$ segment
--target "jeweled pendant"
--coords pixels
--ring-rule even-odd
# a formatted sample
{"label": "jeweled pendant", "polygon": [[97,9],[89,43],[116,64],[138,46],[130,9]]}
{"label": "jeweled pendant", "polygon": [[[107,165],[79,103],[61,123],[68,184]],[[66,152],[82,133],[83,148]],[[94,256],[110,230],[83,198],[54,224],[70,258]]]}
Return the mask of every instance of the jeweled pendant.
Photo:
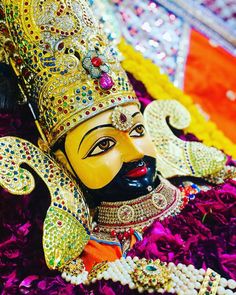
{"label": "jeweled pendant", "polygon": [[103,73],[100,78],[99,81],[99,83],[102,89],[107,90],[111,89],[114,84],[113,80],[112,79],[108,74],[104,73]]}

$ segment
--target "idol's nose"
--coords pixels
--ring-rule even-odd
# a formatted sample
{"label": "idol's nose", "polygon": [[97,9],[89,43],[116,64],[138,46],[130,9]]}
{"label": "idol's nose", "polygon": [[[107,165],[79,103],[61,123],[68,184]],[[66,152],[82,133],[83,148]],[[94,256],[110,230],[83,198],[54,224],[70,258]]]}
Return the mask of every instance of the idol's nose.
{"label": "idol's nose", "polygon": [[144,152],[140,146],[131,138],[130,138],[129,134],[124,134],[122,144],[121,142],[122,148],[121,146],[122,159],[124,163],[136,161],[142,159],[144,156]]}

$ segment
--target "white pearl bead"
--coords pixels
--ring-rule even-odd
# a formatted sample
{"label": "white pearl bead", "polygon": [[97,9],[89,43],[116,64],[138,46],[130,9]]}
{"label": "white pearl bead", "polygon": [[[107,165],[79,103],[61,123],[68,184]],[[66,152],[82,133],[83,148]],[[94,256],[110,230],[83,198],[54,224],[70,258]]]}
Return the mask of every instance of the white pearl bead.
{"label": "white pearl bead", "polygon": [[177,268],[181,270],[183,268],[183,264],[179,263],[177,266]]}
{"label": "white pearl bead", "polygon": [[220,295],[224,295],[225,291],[224,287],[220,286],[219,286],[217,290],[217,294]]}
{"label": "white pearl bead", "polygon": [[153,293],[154,291],[154,289],[150,288],[148,289],[148,293]]}
{"label": "white pearl bead", "polygon": [[140,259],[136,256],[134,258],[133,256],[133,261],[136,262]]}
{"label": "white pearl bead", "polygon": [[195,282],[194,286],[195,286],[196,289],[200,289],[201,288],[201,284],[199,282]]}
{"label": "white pearl bead", "polygon": [[195,269],[193,265],[191,264],[190,265],[189,264],[187,268],[189,269],[187,270],[193,271]]}
{"label": "white pearl bead", "polygon": [[69,275],[67,276],[66,276],[65,280],[68,282],[70,282],[71,278]]}
{"label": "white pearl bead", "polygon": [[190,289],[194,289],[194,284],[193,284],[189,282],[188,285],[188,286]]}
{"label": "white pearl bead", "polygon": [[139,287],[138,290],[139,293],[141,293],[145,290],[144,289],[143,287]]}
{"label": "white pearl bead", "polygon": [[198,275],[199,273],[200,272],[196,269],[195,269],[191,272],[195,275]]}
{"label": "white pearl bead", "polygon": [[134,289],[135,287],[135,285],[132,281],[130,284],[129,282],[129,287],[130,289]]}
{"label": "white pearl bead", "polygon": [[168,264],[169,268],[174,268],[175,266],[176,265],[172,262],[171,262]]}
{"label": "white pearl bead", "polygon": [[196,277],[192,275],[191,274],[190,281],[195,283],[196,281]]}
{"label": "white pearl bead", "polygon": [[227,283],[229,288],[231,289],[235,289],[236,287],[236,281],[232,280],[234,279],[229,279]]}
{"label": "white pearl bead", "polygon": [[198,281],[201,282],[203,281],[203,276],[202,275],[198,275],[197,278]]}
{"label": "white pearl bead", "polygon": [[221,278],[220,281],[220,285],[224,287],[227,287],[228,283],[226,279],[225,278]]}
{"label": "white pearl bead", "polygon": [[73,276],[71,278],[71,282],[72,284],[76,284],[76,280],[77,278]]}
{"label": "white pearl bead", "polygon": [[129,256],[126,257],[127,262],[133,261],[131,260],[133,259]]}
{"label": "white pearl bead", "polygon": [[205,271],[206,272],[202,267],[200,270],[199,268],[199,274],[201,275],[205,275]]}
{"label": "white pearl bead", "polygon": [[232,290],[228,289],[225,291],[225,295],[233,295],[234,294]]}
{"label": "white pearl bead", "polygon": [[66,279],[66,273],[64,271],[61,275],[62,278],[65,279]]}

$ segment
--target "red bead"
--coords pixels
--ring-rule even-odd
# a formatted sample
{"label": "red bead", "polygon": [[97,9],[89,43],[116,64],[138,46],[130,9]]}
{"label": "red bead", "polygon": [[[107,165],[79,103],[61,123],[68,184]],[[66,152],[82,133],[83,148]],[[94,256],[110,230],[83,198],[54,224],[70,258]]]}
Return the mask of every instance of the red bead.
{"label": "red bead", "polygon": [[119,233],[117,237],[118,237],[119,241],[122,241],[123,237],[123,234]]}
{"label": "red bead", "polygon": [[129,230],[130,235],[134,234],[134,230],[135,229],[131,228]]}
{"label": "red bead", "polygon": [[102,60],[98,57],[93,57],[91,61],[94,67],[98,67],[102,65]]}
{"label": "red bead", "polygon": [[142,229],[143,233],[147,228],[147,226],[146,226]]}
{"label": "red bead", "polygon": [[124,235],[125,240],[126,239],[130,237],[130,233],[129,232],[125,232]]}
{"label": "red bead", "polygon": [[111,232],[111,236],[114,237],[116,237],[117,234],[115,230],[112,230]]}

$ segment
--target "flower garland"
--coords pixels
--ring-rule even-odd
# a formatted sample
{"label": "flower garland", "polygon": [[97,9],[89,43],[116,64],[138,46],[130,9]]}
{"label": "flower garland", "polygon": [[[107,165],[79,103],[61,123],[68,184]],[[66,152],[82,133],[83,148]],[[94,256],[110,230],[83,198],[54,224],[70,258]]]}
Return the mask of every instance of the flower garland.
{"label": "flower garland", "polygon": [[123,38],[119,45],[119,49],[124,57],[122,64],[123,68],[128,72],[129,72],[138,80],[144,84],[149,94],[155,99],[176,99],[187,108],[191,115],[191,124],[186,130],[186,131],[194,134],[208,146],[213,146],[236,158],[236,145],[229,139],[217,128],[216,124],[211,121],[207,121],[205,117],[201,114],[199,110],[192,100],[191,97],[185,94],[170,82],[167,75],[160,73],[159,67],[150,60],[143,57],[141,53],[137,52],[132,46],[127,44]]}

